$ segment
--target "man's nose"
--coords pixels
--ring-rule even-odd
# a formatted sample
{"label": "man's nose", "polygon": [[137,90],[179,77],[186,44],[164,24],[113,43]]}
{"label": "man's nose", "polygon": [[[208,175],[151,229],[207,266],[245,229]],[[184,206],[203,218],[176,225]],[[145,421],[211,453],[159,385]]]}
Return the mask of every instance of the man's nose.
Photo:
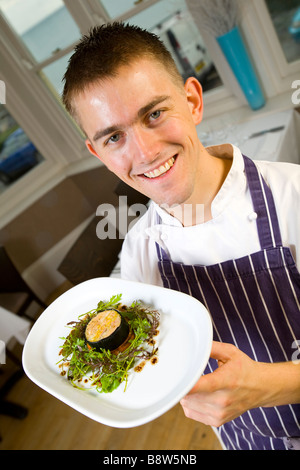
{"label": "man's nose", "polygon": [[161,150],[161,145],[157,137],[154,132],[147,128],[139,127],[134,129],[131,135],[130,140],[130,150],[131,154],[135,161],[141,164],[144,163],[149,163],[155,160],[159,154]]}

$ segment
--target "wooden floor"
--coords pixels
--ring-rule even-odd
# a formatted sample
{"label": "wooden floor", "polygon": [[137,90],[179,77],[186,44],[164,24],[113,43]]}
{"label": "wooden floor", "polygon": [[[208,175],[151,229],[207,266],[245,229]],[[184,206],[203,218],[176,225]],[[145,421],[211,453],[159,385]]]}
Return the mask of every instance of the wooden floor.
{"label": "wooden floor", "polygon": [[[28,414],[25,419],[20,420],[8,416],[0,415],[0,435],[2,439],[0,443],[0,450],[139,450],[221,450],[221,447],[212,429],[202,424],[186,418],[179,404],[174,407],[162,416],[147,424],[135,428],[125,429],[112,428],[98,423],[84,416],[45,392],[30,381],[27,377],[23,376],[14,386],[6,398],[28,408]],[[55,295],[61,293],[56,291]]]}

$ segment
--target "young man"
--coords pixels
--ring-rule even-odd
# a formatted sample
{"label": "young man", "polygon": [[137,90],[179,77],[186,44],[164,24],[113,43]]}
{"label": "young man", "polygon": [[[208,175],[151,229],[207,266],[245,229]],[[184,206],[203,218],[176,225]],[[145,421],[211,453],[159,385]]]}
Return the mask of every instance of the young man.
{"label": "young man", "polygon": [[299,444],[300,440],[300,341],[300,222],[298,216],[300,208],[300,169],[298,165],[263,163],[255,164],[230,144],[205,149],[197,137],[196,126],[202,121],[203,105],[201,85],[193,76],[183,83],[170,55],[157,37],[136,27],[113,24],[95,28],[77,47],[66,72],[63,100],[67,109],[85,132],[87,148],[122,180],[150,198],[152,202],[147,212],[128,234],[123,246],[122,263],[122,277],[176,289],[194,296],[206,305],[211,314],[214,328],[214,340],[209,364],[204,375],[181,403],[186,416],[219,428],[222,439],[227,449],[286,449]]}

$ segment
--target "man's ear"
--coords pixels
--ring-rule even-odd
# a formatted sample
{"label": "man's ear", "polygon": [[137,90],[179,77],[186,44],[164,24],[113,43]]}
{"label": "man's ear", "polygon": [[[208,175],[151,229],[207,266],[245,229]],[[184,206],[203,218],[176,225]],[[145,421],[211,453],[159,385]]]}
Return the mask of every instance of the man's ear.
{"label": "man's ear", "polygon": [[89,139],[86,139],[85,142],[87,148],[91,154],[95,156],[99,159],[101,160],[101,158],[98,154],[94,149]]}
{"label": "man's ear", "polygon": [[188,103],[195,125],[199,124],[202,120],[203,114],[203,98],[202,87],[198,80],[194,77],[189,77],[185,83],[184,87]]}

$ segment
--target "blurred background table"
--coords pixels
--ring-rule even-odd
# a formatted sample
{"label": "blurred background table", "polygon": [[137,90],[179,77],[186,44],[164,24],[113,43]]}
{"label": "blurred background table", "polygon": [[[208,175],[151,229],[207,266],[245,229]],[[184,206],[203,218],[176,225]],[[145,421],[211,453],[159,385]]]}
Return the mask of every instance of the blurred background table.
{"label": "blurred background table", "polygon": [[0,335],[1,345],[7,345],[13,338],[19,342],[19,343],[24,344],[29,331],[31,325],[29,320],[20,317],[4,308],[0,306]]}
{"label": "blurred background table", "polygon": [[230,143],[235,145],[240,148],[243,153],[254,160],[267,160],[265,161],[300,163],[300,114],[294,108],[283,112],[270,114],[266,116],[257,117],[242,123],[227,124],[226,122],[218,129],[208,128],[204,133],[199,125],[199,137],[204,146],[217,145],[223,143]]}

